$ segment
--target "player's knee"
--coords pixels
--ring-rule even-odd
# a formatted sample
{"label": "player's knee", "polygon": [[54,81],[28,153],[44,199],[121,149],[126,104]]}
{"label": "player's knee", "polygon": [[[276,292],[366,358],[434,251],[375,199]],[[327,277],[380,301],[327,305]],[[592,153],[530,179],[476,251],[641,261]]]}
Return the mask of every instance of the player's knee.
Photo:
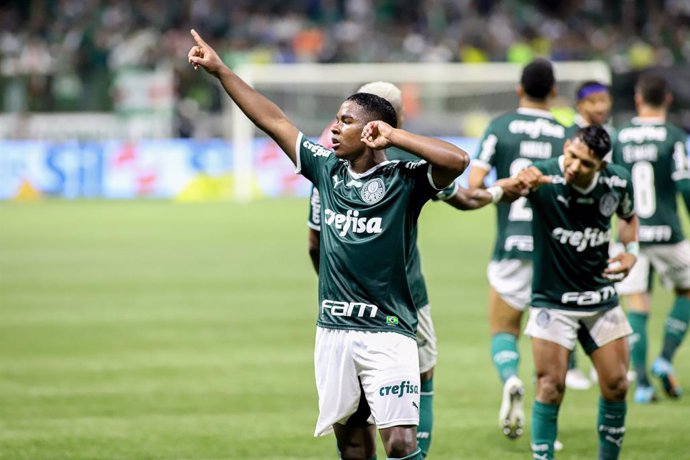
{"label": "player's knee", "polygon": [[559,404],[562,400],[565,389],[565,381],[557,378],[555,376],[548,374],[537,375],[538,388],[537,391],[539,401],[550,404]]}
{"label": "player's knee", "polygon": [[402,458],[412,453],[417,449],[416,434],[414,429],[410,427],[393,427],[389,432],[389,434],[384,442],[387,455],[394,458]]}
{"label": "player's knee", "polygon": [[342,447],[341,448],[339,444],[340,460],[360,460],[368,457],[364,456],[366,455],[362,446],[352,445]]}
{"label": "player's knee", "polygon": [[626,397],[629,386],[629,383],[626,375],[620,375],[602,382],[601,386],[603,398],[614,401],[623,401]]}

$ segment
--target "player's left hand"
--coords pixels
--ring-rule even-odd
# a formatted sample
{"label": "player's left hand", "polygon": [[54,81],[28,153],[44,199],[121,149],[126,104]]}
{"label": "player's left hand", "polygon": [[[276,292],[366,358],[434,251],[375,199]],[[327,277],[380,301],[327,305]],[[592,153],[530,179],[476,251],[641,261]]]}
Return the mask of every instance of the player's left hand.
{"label": "player's left hand", "polygon": [[367,146],[375,150],[385,149],[392,144],[390,137],[394,130],[390,125],[382,121],[378,120],[367,123],[363,129],[361,135],[362,142]]}
{"label": "player's left hand", "polygon": [[615,281],[619,281],[625,278],[633,267],[636,262],[637,258],[635,255],[625,252],[612,257],[607,260],[608,266],[603,272],[603,276],[608,279]]}

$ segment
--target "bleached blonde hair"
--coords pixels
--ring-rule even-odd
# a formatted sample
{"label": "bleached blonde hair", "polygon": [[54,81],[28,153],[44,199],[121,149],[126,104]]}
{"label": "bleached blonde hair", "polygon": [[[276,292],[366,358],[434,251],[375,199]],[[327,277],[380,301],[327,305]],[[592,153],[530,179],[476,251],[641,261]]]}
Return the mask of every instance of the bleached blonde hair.
{"label": "bleached blonde hair", "polygon": [[365,84],[359,88],[357,92],[371,94],[375,95],[387,100],[393,107],[396,113],[398,122],[398,127],[402,125],[403,115],[403,103],[401,90],[395,85],[389,82],[377,81]]}

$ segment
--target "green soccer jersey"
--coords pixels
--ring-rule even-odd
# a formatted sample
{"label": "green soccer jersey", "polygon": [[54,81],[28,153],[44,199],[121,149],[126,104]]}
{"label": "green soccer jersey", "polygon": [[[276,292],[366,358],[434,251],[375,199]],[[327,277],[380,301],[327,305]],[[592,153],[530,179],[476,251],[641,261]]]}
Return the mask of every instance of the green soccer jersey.
{"label": "green soccer jersey", "polygon": [[416,306],[411,279],[408,275],[408,266],[416,251],[417,219],[423,205],[439,191],[432,185],[430,165],[423,161],[387,161],[362,174],[351,171],[347,161],[338,158],[329,150],[308,140],[300,134],[296,150],[298,158],[297,169],[319,189],[320,207],[321,246],[319,268],[319,312],[317,324],[325,328],[395,332],[414,337],[417,324]]}
{"label": "green soccer jersey", "polygon": [[686,148],[686,134],[680,129],[662,119],[636,118],[620,129],[614,151],[613,161],[630,171],[634,185],[636,213],[640,220],[640,231],[639,236],[641,244],[674,244],[683,240],[683,235],[677,209],[676,194],[678,181],[689,179]]}
{"label": "green soccer jersey", "polygon": [[591,186],[586,191],[567,184],[563,176],[564,156],[534,164],[539,170],[553,178],[552,183],[542,186],[528,196],[534,212],[532,224],[533,233],[536,243],[533,258],[532,307],[589,310],[607,309],[618,305],[617,294],[612,282],[601,275],[607,266],[609,244],[611,233],[611,218],[614,213],[623,218],[630,218],[634,212],[633,188],[629,173],[622,167],[610,164],[595,176]]}
{"label": "green soccer jersey", "polygon": [[[413,301],[417,309],[421,309],[429,304],[428,293],[426,287],[425,280],[421,268],[421,259],[417,245],[416,240],[412,246],[412,252],[409,257],[407,263],[407,271],[410,284]],[[320,217],[320,199],[318,189],[312,185],[310,196],[310,204],[307,224],[312,230],[320,231],[321,222]],[[408,152],[393,147],[386,150],[386,155],[389,160],[419,161],[419,158]],[[456,192],[457,188],[455,183],[441,191],[431,199],[445,200],[449,198]]]}
{"label": "green soccer jersey", "polygon": [[[518,110],[496,118],[490,123],[479,145],[479,152],[472,165],[488,170],[496,168],[496,178],[500,179],[512,176],[536,160],[545,160],[561,154],[566,137],[566,128],[555,120],[550,112],[536,109],[520,108]],[[532,211],[526,198],[521,198],[510,204],[497,204],[497,232],[495,246],[492,258],[496,260],[509,259],[530,259],[533,248],[533,240],[531,232]]]}

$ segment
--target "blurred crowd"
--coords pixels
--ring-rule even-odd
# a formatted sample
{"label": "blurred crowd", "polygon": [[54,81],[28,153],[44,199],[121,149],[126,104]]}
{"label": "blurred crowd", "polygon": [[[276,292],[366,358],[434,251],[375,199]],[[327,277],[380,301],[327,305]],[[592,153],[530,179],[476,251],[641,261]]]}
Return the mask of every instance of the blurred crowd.
{"label": "blurred crowd", "polygon": [[189,29],[195,27],[218,49],[229,65],[245,62],[415,62],[419,61],[476,62],[499,61],[526,62],[538,55],[557,60],[604,59],[616,73],[656,66],[671,66],[690,61],[690,1],[686,0],[438,0],[78,0],[0,0],[0,95],[3,111],[112,110],[111,82],[117,73],[127,69],[150,69],[166,65],[174,70],[177,93],[195,99],[204,108],[214,108],[214,96],[194,82],[185,56],[191,44]]}

